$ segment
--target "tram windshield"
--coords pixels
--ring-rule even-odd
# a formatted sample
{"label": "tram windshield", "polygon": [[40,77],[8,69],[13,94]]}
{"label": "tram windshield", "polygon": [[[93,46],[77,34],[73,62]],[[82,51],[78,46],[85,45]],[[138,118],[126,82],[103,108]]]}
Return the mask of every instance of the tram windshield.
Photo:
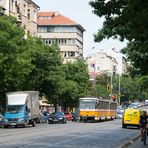
{"label": "tram windshield", "polygon": [[96,105],[96,100],[94,99],[83,99],[81,100],[80,101],[80,109],[95,109]]}

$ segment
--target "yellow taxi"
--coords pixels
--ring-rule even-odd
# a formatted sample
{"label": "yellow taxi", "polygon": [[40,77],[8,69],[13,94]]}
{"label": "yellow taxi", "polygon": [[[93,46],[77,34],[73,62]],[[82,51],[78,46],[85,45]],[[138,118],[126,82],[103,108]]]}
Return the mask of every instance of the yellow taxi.
{"label": "yellow taxi", "polygon": [[139,122],[141,111],[140,109],[136,108],[127,108],[124,112],[122,124],[122,128],[126,128],[128,126],[137,126],[139,129]]}

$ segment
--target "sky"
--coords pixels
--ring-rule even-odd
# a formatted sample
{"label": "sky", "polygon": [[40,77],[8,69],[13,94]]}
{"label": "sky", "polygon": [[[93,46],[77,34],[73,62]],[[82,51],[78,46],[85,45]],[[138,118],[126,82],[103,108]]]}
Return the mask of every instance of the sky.
{"label": "sky", "polygon": [[94,40],[93,34],[97,33],[98,29],[101,29],[104,19],[99,17],[92,13],[93,9],[89,4],[88,4],[90,0],[32,0],[40,7],[40,11],[51,11],[58,12],[63,15],[69,18],[79,24],[86,30],[84,33],[84,42],[83,40],[84,48],[84,56],[86,56],[92,53],[94,53],[100,50],[101,49],[111,49],[113,48],[117,50],[118,51],[124,47],[126,46],[126,42],[123,43],[117,40],[110,39],[106,39],[99,43],[95,43]]}

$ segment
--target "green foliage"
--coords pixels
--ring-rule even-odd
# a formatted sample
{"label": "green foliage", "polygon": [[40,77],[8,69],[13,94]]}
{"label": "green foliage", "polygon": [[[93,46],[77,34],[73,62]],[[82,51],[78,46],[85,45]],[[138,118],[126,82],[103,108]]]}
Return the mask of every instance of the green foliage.
{"label": "green foliage", "polygon": [[96,93],[96,96],[99,96],[105,98],[105,99],[109,97],[110,92],[107,92],[107,85],[109,84],[110,86],[110,76],[108,76],[108,75],[104,73],[105,74],[101,74],[103,75],[97,77],[96,80],[96,91],[95,89]]}
{"label": "green foliage", "polygon": [[5,95],[3,94],[7,91],[10,91],[19,90],[19,89],[24,81],[25,81],[25,77],[31,70],[33,66],[31,63],[31,59],[29,55],[28,57],[28,48],[25,47],[26,41],[25,39],[24,41],[24,30],[21,28],[17,26],[15,18],[3,15],[1,16],[0,17],[0,77],[1,95]]}
{"label": "green foliage", "polygon": [[[121,85],[120,83],[121,91],[121,97],[125,98],[124,99],[132,100],[132,101],[136,100],[145,101],[143,100],[147,99],[148,95],[148,78],[147,76],[137,77],[134,78],[125,76],[121,76],[120,79]],[[119,76],[115,76],[113,79],[113,92],[114,94],[118,94],[119,84]]]}
{"label": "green foliage", "polygon": [[29,36],[26,40],[24,37],[25,33],[23,29],[17,26],[15,18],[3,15],[1,15],[0,18],[0,87],[0,96],[4,96],[6,92],[11,91],[32,90],[36,90],[40,91],[40,94],[46,96],[50,103],[57,104],[62,104],[70,106],[77,104],[79,97],[84,96],[84,92],[87,91],[86,86],[89,79],[87,68],[87,66],[84,61],[81,59],[74,63],[69,63],[64,65],[63,66],[59,48],[57,45],[48,46],[43,43],[41,39]]}
{"label": "green foliage", "polygon": [[4,15],[0,16],[0,87],[0,95],[5,97],[5,93],[9,91],[33,90],[38,90],[43,94],[49,98],[50,98],[51,95],[58,95],[57,90],[59,90],[60,86],[60,82],[63,81],[64,77],[61,71],[62,71],[61,66],[62,65],[61,61],[60,52],[58,47],[54,45],[50,47],[46,45],[45,46],[41,40],[41,39],[29,37],[25,40],[24,37],[25,33],[23,29],[18,26],[17,26],[15,18]]}
{"label": "green foliage", "polygon": [[[62,96],[64,104],[69,102],[69,105],[71,101],[71,104],[77,104],[79,98],[86,95],[87,92],[89,88],[87,84],[88,84],[89,78],[87,66],[85,63],[85,61],[81,59],[80,59],[74,63],[69,63],[65,64],[62,66],[65,73],[66,79],[65,77],[66,82],[65,80],[64,92]],[[65,100],[69,99],[69,101],[68,102]]]}
{"label": "green foliage", "polygon": [[[134,78],[129,76],[123,75],[119,77],[119,76],[120,75],[116,75],[112,76],[112,83],[113,85],[112,94],[116,96],[118,102],[119,94],[122,102],[123,101],[128,101],[128,100],[132,101],[136,100],[143,101],[148,98],[148,76],[134,77]],[[110,86],[111,78],[107,74],[103,74],[103,75],[97,77],[96,80],[95,89],[94,86],[90,88],[89,96],[95,96],[93,95],[104,98],[106,99],[109,98],[110,92],[107,91],[107,84],[109,84]],[[120,94],[119,93],[119,79],[120,77]]]}
{"label": "green foliage", "polygon": [[93,9],[93,13],[99,16],[100,17],[104,17],[105,19],[102,29],[98,30],[98,32],[95,36],[95,41],[98,42],[102,41],[104,38],[108,38],[112,37],[117,38],[121,41],[125,40],[126,38],[129,42],[127,48],[123,49],[122,52],[126,54],[128,58],[136,69],[139,70],[139,71],[142,75],[147,74],[148,52],[148,38],[147,40],[148,32],[148,8],[148,4],[147,0],[112,0],[108,1],[104,0],[94,0],[96,1],[91,1],[90,4],[91,5]]}

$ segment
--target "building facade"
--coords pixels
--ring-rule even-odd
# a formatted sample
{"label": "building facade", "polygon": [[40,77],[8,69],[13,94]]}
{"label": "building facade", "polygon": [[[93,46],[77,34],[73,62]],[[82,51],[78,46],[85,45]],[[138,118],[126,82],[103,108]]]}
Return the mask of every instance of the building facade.
{"label": "building facade", "polygon": [[120,53],[114,50],[110,49],[111,50],[100,50],[99,52],[95,53],[94,53],[90,55],[86,58],[86,63],[87,61],[89,73],[92,78],[94,74],[98,75],[101,75],[103,73],[109,73],[113,75],[118,74],[125,74],[127,73],[127,69],[128,67],[126,58]]}
{"label": "building facade", "polygon": [[83,32],[85,31],[83,27],[79,24],[78,24],[66,17],[62,15],[57,12],[38,12],[38,36],[41,37],[45,44],[49,45],[49,46],[53,44],[57,44],[60,48],[61,55],[63,59],[63,63],[72,62],[72,63],[78,59],[79,58],[83,56]]}
{"label": "building facade", "polygon": [[8,15],[9,15],[13,16],[17,18],[17,23],[25,30],[26,34],[28,33],[32,35],[32,36],[36,36],[37,34],[37,13],[39,9],[39,6],[35,4],[32,0],[0,0],[0,5],[3,9],[5,14]]}

